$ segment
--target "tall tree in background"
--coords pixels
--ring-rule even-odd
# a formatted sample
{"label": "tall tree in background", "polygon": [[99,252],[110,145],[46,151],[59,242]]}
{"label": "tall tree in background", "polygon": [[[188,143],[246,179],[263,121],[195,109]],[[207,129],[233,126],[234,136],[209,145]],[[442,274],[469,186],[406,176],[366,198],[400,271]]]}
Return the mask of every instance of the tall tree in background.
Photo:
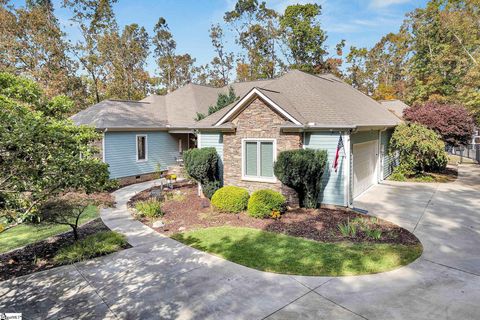
{"label": "tall tree in background", "polygon": [[409,48],[408,44],[409,36],[404,29],[395,34],[391,33],[386,35],[369,50],[364,48],[351,47],[346,59],[349,65],[347,68],[347,81],[360,90],[378,100],[403,99],[405,95]]}
{"label": "tall tree in background", "polygon": [[233,52],[227,52],[225,49],[225,45],[224,34],[223,30],[219,24],[211,25],[210,32],[210,36],[211,40],[216,56],[211,60],[210,82],[213,86],[220,87],[227,85],[230,81],[230,74],[234,67],[234,56]]}
{"label": "tall tree in background", "polygon": [[189,54],[178,55],[176,52],[176,43],[166,21],[163,17],[160,17],[154,28],[154,32],[153,41],[155,58],[156,58],[159,71],[159,83],[167,93],[193,81],[196,70],[194,64],[196,60]]}
{"label": "tall tree in background", "polygon": [[117,32],[118,28],[112,6],[118,0],[101,0],[97,1],[83,0],[64,0],[64,6],[72,9],[74,14],[72,19],[80,28],[83,40],[78,42],[75,46],[75,53],[83,68],[88,75],[89,79],[89,84],[88,89],[93,98],[91,102],[100,102],[106,95],[105,80],[107,73],[107,63],[103,58],[100,49],[102,41],[104,41],[107,34]]}
{"label": "tall tree in background", "polygon": [[431,0],[425,8],[417,9],[411,13],[405,23],[412,36],[411,45],[412,57],[410,67],[411,81],[408,99],[412,101],[425,101],[433,98],[451,101],[459,100],[464,102],[475,112],[480,116],[479,84],[480,38],[480,1],[456,0]]}
{"label": "tall tree in background", "polygon": [[350,51],[346,57],[346,62],[348,63],[348,67],[346,68],[347,74],[345,80],[349,83],[355,88],[369,95],[373,94],[373,80],[371,74],[368,72],[366,64],[368,59],[368,54],[369,52],[367,48],[358,48],[354,46],[350,47]]}
{"label": "tall tree in background", "polygon": [[39,83],[43,89],[47,97],[52,97],[61,94],[65,94],[78,101],[82,100],[83,88],[80,79],[77,75],[77,65],[69,56],[70,48],[58,20],[55,16],[51,0],[28,0],[25,7],[16,8],[8,5],[8,1],[0,1],[0,71],[6,71],[30,77]]}
{"label": "tall tree in background", "polygon": [[238,0],[233,10],[225,13],[224,18],[225,22],[229,24],[236,33],[236,43],[240,45],[245,51],[245,56],[237,61],[237,80],[251,80],[263,78],[273,78],[277,72],[282,63],[277,52],[277,44],[279,37],[278,16],[277,11],[267,8],[265,1],[260,3],[256,0]]}
{"label": "tall tree in background", "polygon": [[108,77],[107,88],[107,96],[132,100],[139,100],[145,97],[149,92],[150,76],[145,70],[146,62],[149,52],[149,37],[144,27],[134,24],[124,26],[123,32],[119,35],[116,31],[106,35],[100,46],[100,51],[104,59],[107,63]]}
{"label": "tall tree in background", "polygon": [[321,6],[317,4],[304,4],[306,5],[297,4],[286,7],[284,14],[280,18],[280,24],[282,37],[288,48],[287,59],[290,60],[290,67],[308,72],[316,72],[325,62],[325,56],[327,53],[325,43],[327,37],[325,33],[321,28],[319,20],[321,13]]}

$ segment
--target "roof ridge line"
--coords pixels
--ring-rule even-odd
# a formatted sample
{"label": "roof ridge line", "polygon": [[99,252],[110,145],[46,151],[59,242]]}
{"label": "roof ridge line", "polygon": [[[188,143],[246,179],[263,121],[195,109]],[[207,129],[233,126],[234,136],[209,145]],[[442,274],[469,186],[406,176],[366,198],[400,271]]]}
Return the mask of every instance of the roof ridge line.
{"label": "roof ridge line", "polygon": [[150,104],[150,102],[140,101],[133,100],[119,99],[108,99],[105,101],[113,101],[124,102],[135,103],[146,104]]}

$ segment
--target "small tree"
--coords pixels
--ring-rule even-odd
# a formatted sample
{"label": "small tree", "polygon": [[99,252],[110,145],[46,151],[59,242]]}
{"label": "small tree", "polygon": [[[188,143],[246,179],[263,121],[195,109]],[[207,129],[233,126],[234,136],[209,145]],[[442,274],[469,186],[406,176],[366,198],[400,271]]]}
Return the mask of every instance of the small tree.
{"label": "small tree", "polygon": [[285,185],[294,189],[298,194],[300,205],[307,208],[316,208],[318,204],[318,197],[321,190],[321,178],[325,170],[327,162],[327,150],[300,149],[294,150],[284,151],[280,153],[274,166],[274,172],[276,177]]}
{"label": "small tree", "polygon": [[191,149],[185,152],[183,156],[185,169],[188,175],[196,181],[200,183],[204,191],[204,195],[209,198],[210,198],[217,189],[221,187],[218,164],[219,158],[215,148],[203,148],[201,149]]}
{"label": "small tree", "polygon": [[228,94],[223,93],[219,93],[218,95],[216,104],[214,105],[209,106],[207,115],[197,112],[195,117],[195,121],[199,121],[203,119],[207,116],[212,114],[222,109],[227,106],[236,101],[239,97],[236,96],[234,89],[230,85]]}
{"label": "small tree", "polygon": [[445,145],[436,132],[422,125],[413,123],[399,125],[395,130],[391,138],[390,153],[398,152],[400,165],[394,170],[398,173],[408,176],[412,176],[426,171],[431,172],[439,171],[445,169],[448,159],[445,150]]}
{"label": "small tree", "polygon": [[438,133],[446,143],[455,146],[468,144],[472,137],[475,125],[474,119],[465,107],[461,105],[448,104],[435,101],[429,101],[422,105],[412,107],[404,110],[404,116],[405,120],[422,124]]}
{"label": "small tree", "polygon": [[34,213],[44,203],[60,194],[74,190],[81,192],[91,193],[104,190],[112,185],[109,181],[108,166],[96,157],[97,149],[92,143],[101,137],[93,128],[74,125],[70,120],[64,119],[71,102],[65,97],[59,97],[49,101],[43,95],[37,84],[29,80],[0,72],[0,221],[9,223],[3,229],[7,229],[21,222],[38,220]]}
{"label": "small tree", "polygon": [[43,204],[39,209],[39,214],[41,218],[41,222],[47,224],[55,224],[66,225],[71,226],[73,233],[75,241],[79,239],[78,229],[81,216],[84,214],[86,209],[91,205],[104,206],[113,206],[113,200],[109,193],[93,194],[90,195],[77,193],[68,193],[57,198],[52,199]]}

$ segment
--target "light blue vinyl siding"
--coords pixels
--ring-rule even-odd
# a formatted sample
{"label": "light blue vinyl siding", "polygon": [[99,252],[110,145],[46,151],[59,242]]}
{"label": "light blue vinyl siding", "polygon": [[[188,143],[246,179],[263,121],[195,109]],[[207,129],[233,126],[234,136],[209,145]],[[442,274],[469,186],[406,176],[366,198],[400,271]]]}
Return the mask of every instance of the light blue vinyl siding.
{"label": "light blue vinyl siding", "polygon": [[386,179],[389,175],[390,176],[396,164],[396,160],[394,156],[389,155],[390,140],[392,136],[393,132],[393,128],[388,130],[384,131],[381,132],[381,148],[382,156],[383,174],[382,179]]}
{"label": "light blue vinyl siding", "polygon": [[214,147],[216,150],[220,158],[219,165],[220,177],[223,181],[223,134],[219,132],[202,132],[204,133],[199,133],[200,147],[203,148],[210,147]]}
{"label": "light blue vinyl siding", "polygon": [[310,133],[306,133],[304,142],[305,148],[316,149],[323,149],[328,151],[328,161],[326,170],[322,177],[322,191],[319,197],[319,202],[325,204],[329,204],[345,206],[344,185],[344,166],[349,164],[345,164],[345,150],[342,149],[339,160],[339,165],[336,173],[333,168],[333,164],[340,135],[340,132],[314,132]]}
{"label": "light blue vinyl siding", "polygon": [[[167,169],[168,166],[176,164],[176,159],[179,155],[178,150],[178,141],[167,132],[110,132],[106,131],[104,136],[105,156],[105,161],[109,166],[110,178],[114,179],[124,177],[133,176],[155,172],[159,163],[161,166],[162,170]],[[136,135],[147,135],[147,161],[136,161]]]}

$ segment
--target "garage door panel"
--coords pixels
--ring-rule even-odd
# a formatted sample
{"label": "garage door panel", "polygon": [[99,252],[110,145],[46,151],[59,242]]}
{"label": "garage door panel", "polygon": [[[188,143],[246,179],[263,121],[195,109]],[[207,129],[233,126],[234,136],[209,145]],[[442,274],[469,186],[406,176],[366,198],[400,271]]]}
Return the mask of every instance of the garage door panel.
{"label": "garage door panel", "polygon": [[353,196],[356,197],[362,193],[375,183],[375,172],[377,155],[377,149],[378,141],[376,140],[371,142],[356,144],[353,145]]}

